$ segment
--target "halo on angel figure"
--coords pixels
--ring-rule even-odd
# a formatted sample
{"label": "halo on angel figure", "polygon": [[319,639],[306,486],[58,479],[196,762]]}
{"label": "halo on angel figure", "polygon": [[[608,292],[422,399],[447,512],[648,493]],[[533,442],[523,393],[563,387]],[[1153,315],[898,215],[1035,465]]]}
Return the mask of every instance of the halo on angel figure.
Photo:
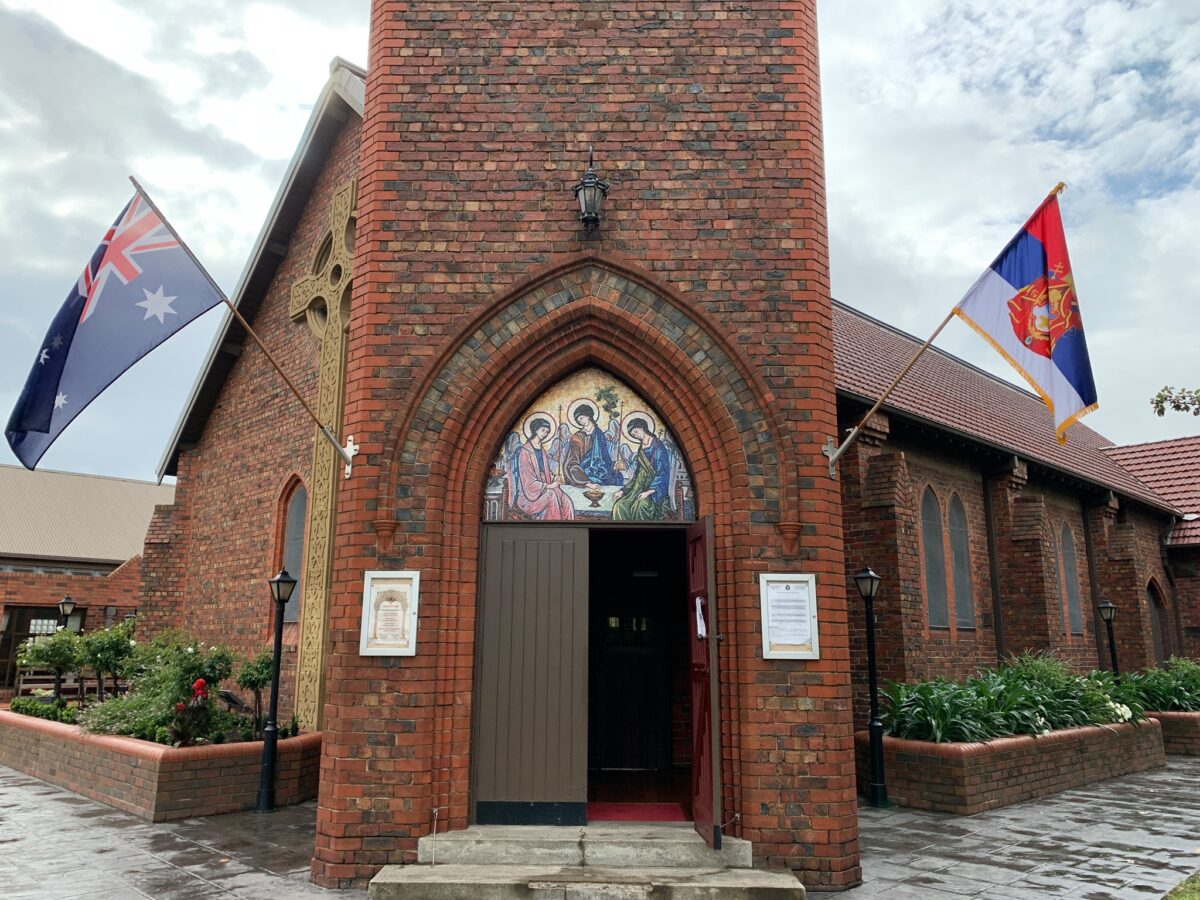
{"label": "halo on angel figure", "polygon": [[556,416],[550,413],[543,411],[539,411],[529,414],[522,424],[521,433],[522,440],[532,437],[531,428],[534,421],[538,419],[542,419],[546,420],[550,428],[552,436],[556,432],[558,424]]}
{"label": "halo on angel figure", "polygon": [[569,425],[573,427],[580,427],[576,419],[577,413],[580,409],[586,407],[598,428],[601,427],[600,422],[600,415],[604,412],[596,401],[588,398],[578,398],[570,403],[567,409],[567,415],[566,420]]}
{"label": "halo on angel figure", "polygon": [[622,421],[622,434],[630,441],[635,444],[639,444],[639,440],[630,433],[629,427],[631,422],[640,419],[646,423],[648,433],[657,438],[658,434],[655,427],[655,418],[649,413],[642,410],[634,410],[625,415]]}

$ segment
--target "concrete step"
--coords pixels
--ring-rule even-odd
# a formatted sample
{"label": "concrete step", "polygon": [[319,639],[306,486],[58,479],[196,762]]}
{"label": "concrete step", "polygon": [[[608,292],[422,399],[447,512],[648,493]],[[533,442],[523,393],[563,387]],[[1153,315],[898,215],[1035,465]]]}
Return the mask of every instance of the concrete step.
{"label": "concrete step", "polygon": [[618,868],[585,866],[485,865],[432,865],[385,866],[369,884],[369,900],[804,900],[805,889],[793,875],[749,869],[693,868]]}
{"label": "concrete step", "polygon": [[644,823],[602,823],[584,826],[474,826],[461,830],[422,837],[418,843],[418,862],[478,866],[514,864],[525,865],[665,868],[684,867],[749,869],[752,865],[752,849],[749,841],[725,836],[720,851],[713,851],[695,831],[691,823],[648,824]]}

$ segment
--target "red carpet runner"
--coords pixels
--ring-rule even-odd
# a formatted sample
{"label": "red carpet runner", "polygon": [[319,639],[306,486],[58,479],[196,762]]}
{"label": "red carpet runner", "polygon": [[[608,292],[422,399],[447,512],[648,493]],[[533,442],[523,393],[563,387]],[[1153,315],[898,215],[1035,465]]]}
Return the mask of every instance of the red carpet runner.
{"label": "red carpet runner", "polygon": [[611,821],[673,822],[689,821],[681,805],[673,803],[633,803],[611,802],[589,802],[587,808],[588,822]]}

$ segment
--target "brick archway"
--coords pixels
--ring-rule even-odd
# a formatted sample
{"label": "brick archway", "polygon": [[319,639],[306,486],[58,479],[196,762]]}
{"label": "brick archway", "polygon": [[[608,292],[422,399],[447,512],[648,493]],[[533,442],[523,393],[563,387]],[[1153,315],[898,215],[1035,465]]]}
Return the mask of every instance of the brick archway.
{"label": "brick archway", "polygon": [[[436,646],[433,673],[438,690],[454,694],[455,703],[439,705],[432,713],[430,807],[447,808],[443,819],[452,829],[467,825],[470,760],[465,748],[470,731],[478,557],[484,492],[490,466],[512,422],[534,396],[578,369],[592,364],[611,372],[657,407],[689,462],[698,507],[716,516],[719,590],[732,600],[747,587],[732,563],[735,545],[778,540],[778,525],[791,515],[795,467],[761,388],[744,374],[751,369],[701,315],[604,261],[589,257],[504,297],[477,318],[429,372],[381,460],[381,520],[403,524],[403,545],[394,557],[422,567],[422,620]],[[725,758],[737,760],[740,695],[737,644],[733,639],[721,647],[727,676]],[[731,637],[740,626],[730,615],[727,630]],[[741,806],[730,787],[728,802]]]}

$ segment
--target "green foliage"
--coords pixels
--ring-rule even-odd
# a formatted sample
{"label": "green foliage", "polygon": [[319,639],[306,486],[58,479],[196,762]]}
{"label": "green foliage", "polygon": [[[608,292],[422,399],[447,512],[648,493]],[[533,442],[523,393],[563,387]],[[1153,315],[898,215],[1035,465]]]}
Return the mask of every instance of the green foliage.
{"label": "green foliage", "polygon": [[1164,416],[1168,408],[1172,411],[1190,413],[1194,416],[1200,416],[1200,389],[1177,389],[1170,386],[1164,386],[1150,401],[1155,414],[1160,417]]}
{"label": "green foliage", "polygon": [[294,737],[298,735],[300,730],[300,724],[297,716],[293,715],[288,726],[285,727],[281,733],[286,736]]}
{"label": "green foliage", "polygon": [[1140,720],[1145,707],[1136,689],[1104,672],[1094,672],[1087,676],[1073,675],[1062,661],[1049,654],[1026,654],[1008,659],[999,669],[985,670],[961,682],[940,679],[912,684],[891,683],[883,690],[883,719],[888,733],[903,738],[941,742],[970,742],[1017,734],[1043,734],[1055,729]]}
{"label": "green foliage", "polygon": [[1122,685],[1136,694],[1137,699],[1145,709],[1156,711],[1200,711],[1200,665],[1190,660],[1174,657],[1161,668],[1148,670],[1142,673],[1122,677]]}
{"label": "green foliage", "polygon": [[34,698],[18,697],[12,699],[10,703],[10,711],[69,724],[76,724],[78,714],[76,709],[67,705],[66,701],[61,699],[56,700],[51,703],[46,703]]}
{"label": "green foliage", "polygon": [[44,669],[62,673],[75,671],[81,664],[81,640],[79,635],[64,628],[60,628],[52,635],[32,637],[23,643],[18,655],[18,663],[22,668]]}
{"label": "green foliage", "polygon": [[[233,667],[233,652],[227,647],[208,647],[179,632],[167,632],[147,642],[137,642],[121,666],[121,672],[130,682],[127,696],[111,698],[86,710],[81,717],[82,723],[90,732],[126,735],[166,744],[185,744],[212,739],[213,733],[220,733],[222,740],[230,731],[210,695],[215,695],[221,682],[229,678]],[[202,677],[207,685],[206,695],[198,701],[193,691],[193,684]],[[188,714],[185,721],[176,705],[183,704]]]}
{"label": "green foliage", "polygon": [[81,658],[83,665],[87,666],[96,674],[102,690],[105,675],[113,675],[114,679],[132,653],[136,643],[132,638],[132,624],[122,623],[85,634],[81,640]]}
{"label": "green foliage", "polygon": [[238,672],[235,681],[239,688],[252,691],[262,691],[270,685],[273,671],[273,656],[271,651],[264,650],[244,663]]}

